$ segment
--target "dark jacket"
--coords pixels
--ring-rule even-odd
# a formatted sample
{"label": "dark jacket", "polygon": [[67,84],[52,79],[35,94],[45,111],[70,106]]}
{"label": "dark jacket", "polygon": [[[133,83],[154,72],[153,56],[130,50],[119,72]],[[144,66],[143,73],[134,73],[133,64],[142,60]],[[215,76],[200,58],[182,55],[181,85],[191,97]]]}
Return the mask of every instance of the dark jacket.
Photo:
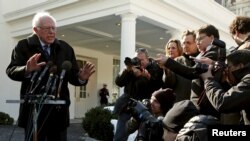
{"label": "dark jacket", "polygon": [[124,85],[124,94],[130,95],[128,96],[130,97],[139,100],[146,99],[150,99],[153,92],[161,88],[163,83],[162,79],[163,71],[152,58],[151,60],[150,58],[149,63],[146,67],[146,70],[150,73],[151,77],[149,80],[145,77],[144,76],[136,77],[133,73],[132,71],[123,70],[123,72],[117,76],[115,82],[118,85],[116,86],[123,87]]}
{"label": "dark jacket", "polygon": [[245,68],[234,71],[234,75],[238,83],[237,85],[232,87],[228,90],[224,90],[222,86],[219,83],[212,79],[209,79],[205,80],[205,84],[206,94],[209,100],[212,104],[219,112],[226,113],[237,112],[242,111],[243,115],[244,123],[246,125],[250,125],[250,115],[249,117],[250,111],[250,104],[249,106],[250,98],[250,67],[248,64]]}
{"label": "dark jacket", "polygon": [[[191,89],[191,80],[181,76],[172,71],[171,72],[168,68],[166,71],[165,69],[165,74],[163,79],[164,81],[165,87],[170,88],[172,88],[176,94],[176,102],[183,100],[190,99]],[[183,55],[176,58],[175,57],[175,61],[180,63],[186,66],[191,67],[195,65],[195,62],[187,55],[185,54]],[[198,55],[198,51],[197,54],[191,55],[194,56],[194,57]]]}
{"label": "dark jacket", "polygon": [[177,136],[175,141],[208,141],[209,131],[208,127],[212,125],[219,125],[219,120],[216,118],[212,116],[208,115],[197,115],[199,116],[195,116],[189,120],[179,132]]}
{"label": "dark jacket", "polygon": [[153,92],[157,90],[158,90],[163,87],[163,82],[162,78],[163,74],[163,69],[161,69],[157,63],[156,63],[154,59],[150,58],[149,57],[149,62],[147,66],[146,65],[146,70],[150,73],[151,77],[150,77],[148,89],[149,89],[147,93],[144,94],[146,99],[150,99]]}
{"label": "dark jacket", "polygon": [[130,97],[137,100],[150,99],[153,92],[161,88],[163,84],[162,78],[163,72],[163,71],[152,58],[151,60],[150,58],[149,63],[146,68],[146,70],[150,73],[151,77],[149,80],[145,77],[144,76],[136,77],[133,73],[132,71],[124,70],[123,70],[121,74],[118,74],[115,81],[116,85],[120,87],[124,87],[124,93],[121,97],[120,96],[116,102],[114,109],[114,113],[118,113],[121,112],[122,108],[126,105]]}
{"label": "dark jacket", "polygon": [[[66,104],[61,106],[61,110],[56,110],[54,105],[44,105],[39,115],[38,121],[38,125],[43,123],[44,119],[48,119],[46,121],[51,128],[64,129],[69,125],[69,112],[70,98],[68,86],[68,82],[74,85],[78,86],[83,85],[79,82],[78,75],[79,69],[76,60],[74,52],[72,47],[65,42],[61,40],[56,40],[50,45],[51,51],[49,59],[46,59],[45,53],[43,51],[38,37],[34,34],[26,39],[20,40],[15,47],[12,52],[11,61],[6,70],[7,75],[13,80],[22,82],[21,85],[20,96],[20,100],[26,97],[31,82],[30,81],[31,77],[25,76],[25,66],[28,59],[36,53],[41,53],[41,56],[38,62],[44,62],[52,61],[55,66],[56,64],[58,77],[62,71],[62,65],[65,60],[69,61],[73,64],[70,70],[66,72],[61,88],[60,99],[66,101]],[[30,116],[32,115],[32,105],[27,103],[22,103],[24,104],[20,104],[20,112],[18,121],[18,125],[22,127],[26,127],[29,120],[31,120]],[[43,93],[43,86],[45,86],[49,76],[49,71],[47,71],[40,84],[33,94],[36,95]],[[56,84],[59,85],[59,79]],[[36,75],[39,76],[40,74]]]}
{"label": "dark jacket", "polygon": [[[209,102],[205,94],[202,98],[200,96],[205,92],[204,89],[204,83],[200,77],[198,76],[202,73],[196,70],[198,69],[195,67],[189,67],[181,64],[169,58],[166,62],[165,65],[165,67],[169,68],[169,69],[177,74],[181,75],[181,76],[186,78],[192,80],[191,89],[191,100],[200,107],[200,110],[201,114],[209,115],[213,115],[214,116],[219,117],[219,113],[215,109]],[[223,51],[227,51],[226,50],[213,45],[213,46],[201,56],[206,57],[207,57],[215,61],[217,61],[219,58],[219,50]],[[200,102],[199,100],[200,98]]]}

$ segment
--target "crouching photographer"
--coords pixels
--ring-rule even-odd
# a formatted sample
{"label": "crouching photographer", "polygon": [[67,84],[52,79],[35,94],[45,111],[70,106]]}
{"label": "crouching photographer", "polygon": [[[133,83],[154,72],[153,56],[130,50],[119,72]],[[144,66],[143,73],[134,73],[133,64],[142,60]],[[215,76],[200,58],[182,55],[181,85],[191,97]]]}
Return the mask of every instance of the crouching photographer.
{"label": "crouching photographer", "polygon": [[151,97],[150,102],[148,102],[144,100],[142,102],[132,99],[128,102],[127,109],[131,115],[132,116],[131,120],[128,121],[127,125],[127,129],[130,130],[130,133],[134,132],[137,128],[138,129],[138,133],[136,139],[136,141],[152,141],[154,140],[161,141],[162,139],[163,132],[162,121],[163,118],[167,112],[173,105],[176,97],[172,89],[161,89],[154,92]]}

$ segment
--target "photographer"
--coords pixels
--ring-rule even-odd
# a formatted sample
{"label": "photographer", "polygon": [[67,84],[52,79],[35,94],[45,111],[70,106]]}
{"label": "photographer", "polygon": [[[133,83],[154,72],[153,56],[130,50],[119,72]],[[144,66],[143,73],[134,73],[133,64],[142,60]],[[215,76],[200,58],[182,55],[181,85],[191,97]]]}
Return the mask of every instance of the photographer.
{"label": "photographer", "polygon": [[230,54],[226,57],[227,68],[225,69],[225,73],[226,79],[231,86],[230,90],[225,90],[221,85],[221,84],[214,80],[214,76],[211,73],[212,66],[210,66],[208,71],[205,73],[201,74],[201,76],[204,81],[206,95],[212,106],[220,112],[224,113],[237,112],[242,111],[244,123],[246,125],[250,125],[250,120],[248,116],[250,108],[249,109],[250,95],[249,96],[250,90],[250,51],[245,49],[243,50],[237,50]]}
{"label": "photographer", "polygon": [[127,104],[130,98],[137,99],[135,100],[149,99],[154,91],[159,89],[162,85],[162,76],[163,72],[159,67],[154,60],[149,58],[147,50],[141,48],[136,51],[136,57],[131,59],[127,57],[124,62],[126,66],[126,68],[117,76],[115,81],[118,87],[124,87],[124,94],[117,99],[114,109],[114,114],[118,114],[118,119],[116,131],[114,137],[114,141],[126,141],[129,135],[124,127],[125,127],[126,122],[130,119],[130,115],[124,108]]}
{"label": "photographer", "polygon": [[[161,121],[169,109],[173,106],[176,96],[172,89],[166,88],[168,89],[160,89],[154,92],[151,97],[149,105],[143,101],[142,102],[142,103],[136,101],[136,103],[134,100],[134,104],[130,104],[133,106],[128,106],[132,115],[132,118],[127,122],[128,132],[131,133],[136,132],[134,131],[138,129],[138,133],[136,139],[137,140],[148,141],[155,140],[160,141],[163,133],[161,123]],[[139,109],[143,109],[144,110],[139,110]],[[139,105],[142,104],[144,105]],[[142,116],[145,115],[147,116]]]}

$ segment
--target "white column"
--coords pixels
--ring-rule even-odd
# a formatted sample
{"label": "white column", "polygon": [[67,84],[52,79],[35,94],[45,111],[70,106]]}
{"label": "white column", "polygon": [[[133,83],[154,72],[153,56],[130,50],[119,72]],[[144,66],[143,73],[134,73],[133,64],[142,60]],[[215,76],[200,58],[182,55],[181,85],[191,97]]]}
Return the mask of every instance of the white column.
{"label": "white column", "polygon": [[120,70],[122,70],[125,66],[124,61],[125,57],[134,57],[136,46],[136,15],[132,13],[121,14],[122,21],[121,26],[121,41],[120,58],[121,61],[120,66]]}
{"label": "white column", "polygon": [[[132,13],[126,13],[121,15],[122,20],[121,21],[121,40],[120,57],[120,70],[123,70],[125,66],[124,61],[125,57],[134,57],[135,53],[136,45],[136,21],[137,15],[136,15]],[[120,94],[123,94],[123,88],[120,89]]]}

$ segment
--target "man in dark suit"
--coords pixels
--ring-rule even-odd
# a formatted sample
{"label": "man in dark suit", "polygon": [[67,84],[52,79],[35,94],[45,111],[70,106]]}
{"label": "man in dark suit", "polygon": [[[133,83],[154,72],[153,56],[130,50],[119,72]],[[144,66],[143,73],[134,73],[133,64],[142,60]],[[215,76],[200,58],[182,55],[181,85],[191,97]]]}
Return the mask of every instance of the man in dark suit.
{"label": "man in dark suit", "polygon": [[[69,112],[70,98],[68,86],[68,82],[74,85],[79,86],[86,85],[90,76],[95,72],[94,65],[88,62],[83,68],[79,68],[77,64],[73,48],[65,42],[56,38],[56,21],[48,12],[42,12],[36,14],[33,19],[33,30],[34,34],[25,39],[19,40],[12,52],[11,61],[6,70],[7,75],[13,80],[22,82],[21,87],[20,99],[29,99],[33,96],[36,95],[45,99],[50,95],[51,97],[55,97],[66,102],[64,105],[58,105],[46,104],[36,103],[37,113],[37,132],[33,134],[33,129],[34,125],[32,123],[33,113],[32,115],[33,107],[33,103],[26,102],[20,104],[20,109],[18,123],[19,126],[25,128],[25,141],[30,141],[34,138],[37,138],[37,141],[67,141],[67,128],[69,125]],[[57,88],[57,90],[52,89],[52,87]],[[53,70],[52,68],[58,68]]]}

